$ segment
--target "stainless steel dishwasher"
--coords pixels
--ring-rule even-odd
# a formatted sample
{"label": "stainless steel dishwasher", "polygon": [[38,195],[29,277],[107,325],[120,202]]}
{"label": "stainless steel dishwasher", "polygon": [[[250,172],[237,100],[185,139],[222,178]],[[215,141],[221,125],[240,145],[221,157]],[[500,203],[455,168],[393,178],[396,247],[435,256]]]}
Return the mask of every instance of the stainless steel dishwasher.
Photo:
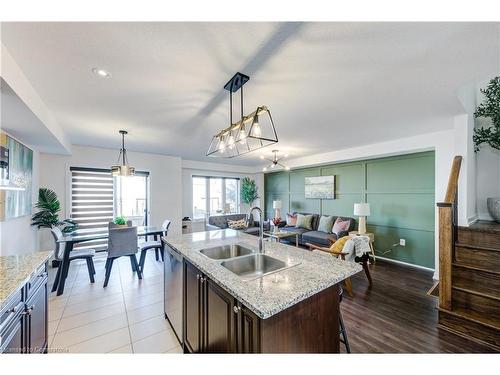
{"label": "stainless steel dishwasher", "polygon": [[164,268],[164,312],[178,339],[181,344],[183,343],[182,327],[183,311],[183,267],[182,263],[183,259],[182,255],[176,250],[171,247],[166,243],[164,243],[165,247]]}

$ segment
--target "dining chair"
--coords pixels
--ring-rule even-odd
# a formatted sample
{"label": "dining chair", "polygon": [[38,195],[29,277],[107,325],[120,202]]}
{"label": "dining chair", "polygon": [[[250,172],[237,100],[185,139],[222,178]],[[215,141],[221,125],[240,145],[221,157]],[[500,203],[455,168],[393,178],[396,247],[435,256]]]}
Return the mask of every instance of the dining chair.
{"label": "dining chair", "polygon": [[[61,274],[63,269],[62,264],[64,254],[64,250],[65,244],[58,241],[64,237],[62,232],[59,227],[54,227],[50,229],[55,242],[55,248],[54,255],[55,259],[59,262],[59,266],[56,275],[51,292],[55,292],[58,286],[59,280],[63,277]],[[73,249],[69,255],[69,262],[79,259],[85,259],[87,264],[90,282],[93,283],[95,282],[94,276],[96,272],[94,267],[93,258],[95,254],[95,249]],[[69,270],[69,264],[68,267]]]}
{"label": "dining chair", "polygon": [[[162,261],[164,261],[164,250],[161,237],[159,240],[149,241],[144,242],[139,245],[139,249],[141,253],[140,257],[139,266],[141,267],[141,271],[143,271],[144,267],[145,260],[148,250],[155,249],[155,257],[158,262],[159,260],[159,252],[161,255]],[[168,231],[171,224],[171,220],[163,220],[162,226],[163,236],[167,236]]]}
{"label": "dining chair", "polygon": [[138,278],[142,280],[142,273],[137,261],[135,254],[137,253],[138,246],[137,231],[137,227],[122,227],[118,228],[113,228],[109,229],[108,248],[108,254],[105,267],[106,270],[105,275],[105,279],[103,287],[107,287],[114,260],[123,256],[128,256],[131,262],[132,272],[137,272]]}

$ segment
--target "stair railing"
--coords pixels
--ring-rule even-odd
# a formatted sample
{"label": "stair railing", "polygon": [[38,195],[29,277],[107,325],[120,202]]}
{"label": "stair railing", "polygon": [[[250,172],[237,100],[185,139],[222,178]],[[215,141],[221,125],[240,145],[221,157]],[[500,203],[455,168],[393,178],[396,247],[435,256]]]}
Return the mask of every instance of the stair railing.
{"label": "stair railing", "polygon": [[453,160],[444,201],[437,203],[438,210],[439,236],[439,307],[448,310],[452,310],[452,264],[454,257],[454,249],[457,238],[458,210],[458,182],[462,158],[461,156],[455,156]]}

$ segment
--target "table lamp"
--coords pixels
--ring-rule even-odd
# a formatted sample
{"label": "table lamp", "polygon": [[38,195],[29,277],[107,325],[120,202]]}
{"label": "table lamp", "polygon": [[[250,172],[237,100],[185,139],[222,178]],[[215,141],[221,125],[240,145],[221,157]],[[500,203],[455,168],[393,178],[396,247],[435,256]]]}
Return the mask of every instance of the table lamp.
{"label": "table lamp", "polygon": [[275,200],[277,201],[273,201],[273,208],[275,211],[275,218],[281,218],[280,210],[282,207],[282,201],[280,200]]}
{"label": "table lamp", "polygon": [[359,217],[358,234],[366,234],[366,216],[370,216],[370,207],[369,203],[355,203],[354,206],[354,215]]}

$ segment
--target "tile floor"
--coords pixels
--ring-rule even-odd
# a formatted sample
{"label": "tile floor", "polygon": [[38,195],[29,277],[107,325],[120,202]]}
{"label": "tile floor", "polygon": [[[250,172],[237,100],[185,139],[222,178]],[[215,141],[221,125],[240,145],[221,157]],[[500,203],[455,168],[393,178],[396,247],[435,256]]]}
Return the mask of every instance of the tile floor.
{"label": "tile floor", "polygon": [[103,288],[106,253],[98,253],[94,260],[96,272],[94,285],[90,283],[85,262],[75,261],[71,264],[63,295],[58,297],[55,293],[50,293],[57,269],[49,268],[49,351],[53,353],[182,353],[181,347],[168,322],[164,319],[163,304],[163,263],[155,260],[153,251],[150,251],[146,260],[143,280],[139,280],[134,272],[132,273],[129,259],[125,257],[115,261],[108,286]]}

